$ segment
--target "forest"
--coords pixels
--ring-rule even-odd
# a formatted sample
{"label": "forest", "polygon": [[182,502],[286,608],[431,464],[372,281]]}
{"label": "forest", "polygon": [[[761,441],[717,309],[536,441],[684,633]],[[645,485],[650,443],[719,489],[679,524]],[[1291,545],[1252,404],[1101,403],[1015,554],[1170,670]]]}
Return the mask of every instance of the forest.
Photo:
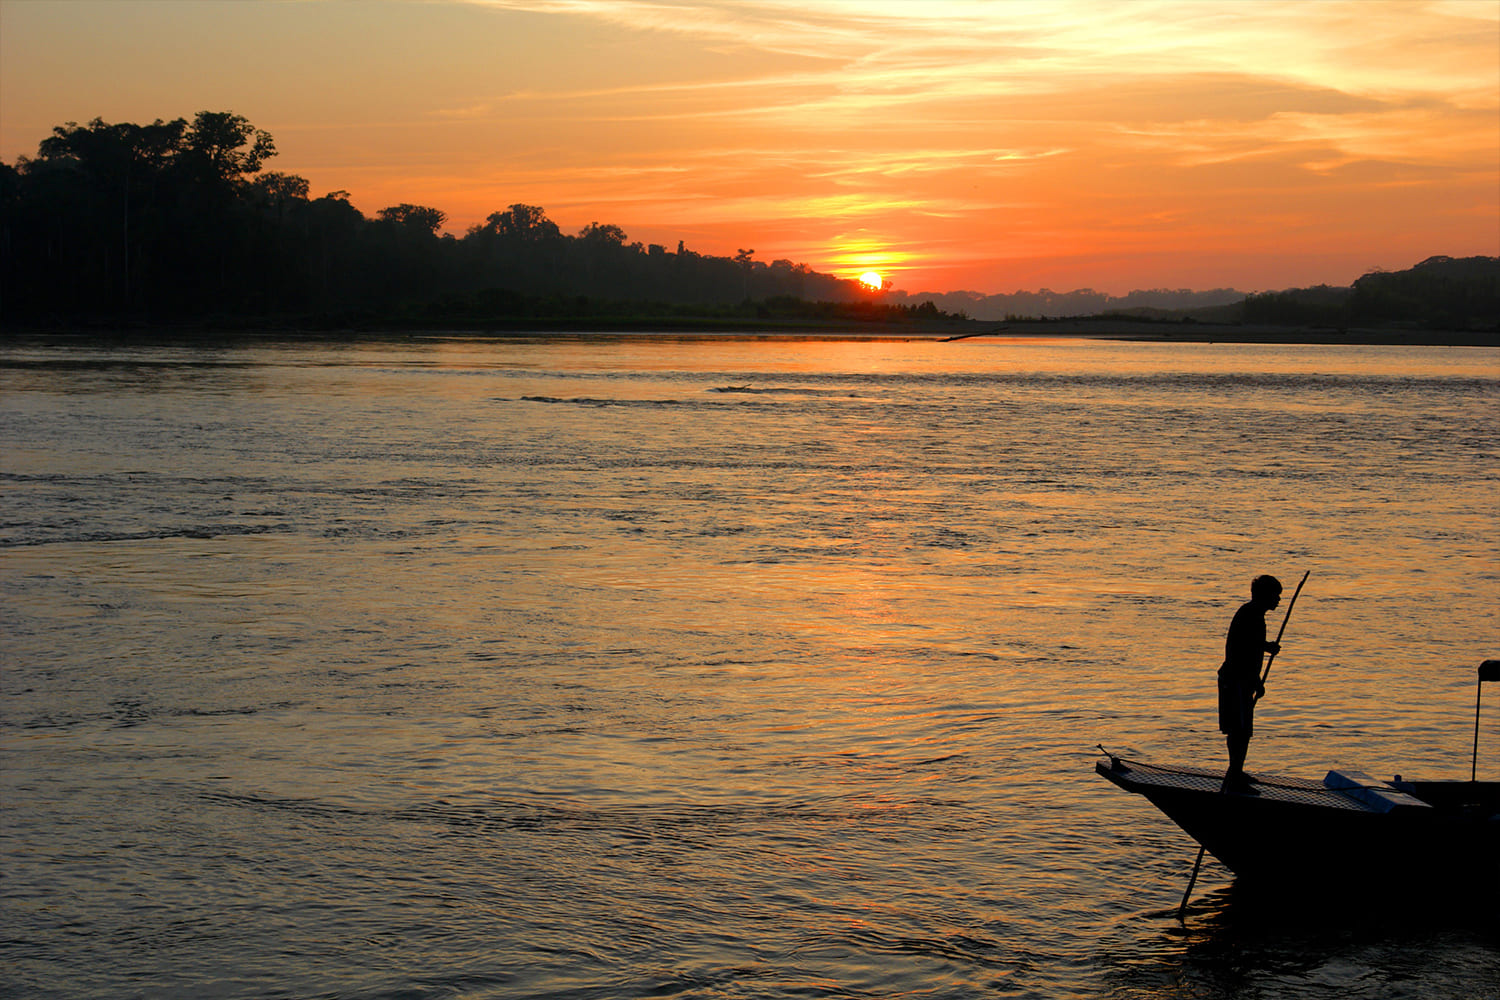
{"label": "forest", "polygon": [[33,156],[0,166],[0,320],[9,325],[65,322],[180,321],[240,322],[279,319],[327,327],[434,322],[483,325],[512,319],[561,321],[613,316],[670,322],[695,317],[896,321],[944,319],[932,304],[884,305],[864,286],[786,260],[760,261],[747,249],[727,258],[631,241],[617,225],[596,222],[569,236],[540,207],[514,203],[457,238],[440,232],[447,218],[441,209],[415,204],[394,204],[366,218],[341,190],[313,198],[305,178],[262,169],[276,151],[273,138],[236,113],[203,111],[190,120],[58,125]]}
{"label": "forest", "polygon": [[1244,301],[1242,317],[1246,323],[1335,327],[1378,326],[1461,331],[1473,330],[1500,331],[1500,258],[1479,256],[1464,258],[1433,256],[1403,271],[1373,271],[1358,278],[1350,287],[1320,286],[1251,295]]}
{"label": "forest", "polygon": [[987,296],[967,292],[925,293],[880,292],[781,258],[766,264],[744,248],[729,258],[634,242],[617,225],[595,222],[567,235],[537,205],[511,204],[457,238],[442,231],[447,216],[438,208],[403,202],[365,217],[341,190],[313,198],[305,178],[263,169],[276,152],[273,137],[233,112],[202,111],[193,117],[147,124],[92,122],[57,126],[33,156],[0,166],[0,324],[7,327],[112,326],[152,323],[357,329],[438,325],[465,328],[726,324],[955,323],[1003,309],[1008,317],[1114,314],[1173,319],[1306,326],[1391,326],[1428,329],[1493,330],[1500,326],[1500,257],[1431,258],[1406,271],[1368,273],[1347,289],[1322,286],[1245,296],[1231,290],[1135,292],[1118,298],[1088,291]]}

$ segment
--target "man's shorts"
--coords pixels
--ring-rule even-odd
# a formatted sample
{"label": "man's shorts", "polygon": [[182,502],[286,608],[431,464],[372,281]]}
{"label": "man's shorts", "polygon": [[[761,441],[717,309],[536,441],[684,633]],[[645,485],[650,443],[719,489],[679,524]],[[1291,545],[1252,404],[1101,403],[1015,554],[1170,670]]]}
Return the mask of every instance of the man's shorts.
{"label": "man's shorts", "polygon": [[1223,734],[1248,738],[1253,735],[1253,721],[1255,685],[1226,675],[1221,671],[1218,676],[1218,697],[1219,729]]}

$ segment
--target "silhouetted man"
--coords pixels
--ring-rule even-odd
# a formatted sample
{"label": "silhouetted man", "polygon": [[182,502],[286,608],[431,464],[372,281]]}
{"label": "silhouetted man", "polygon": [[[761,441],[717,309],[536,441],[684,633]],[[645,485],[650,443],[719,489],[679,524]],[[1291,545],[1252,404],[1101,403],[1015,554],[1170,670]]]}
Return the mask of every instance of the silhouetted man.
{"label": "silhouetted man", "polygon": [[1225,789],[1240,791],[1248,790],[1249,782],[1243,771],[1250,739],[1253,734],[1253,713],[1256,701],[1264,692],[1261,676],[1263,654],[1279,652],[1279,644],[1266,641],[1265,613],[1278,606],[1283,588],[1276,578],[1263,574],[1251,582],[1251,600],[1242,605],[1234,615],[1226,636],[1224,664],[1218,670],[1219,725],[1226,738],[1230,765],[1225,776]]}

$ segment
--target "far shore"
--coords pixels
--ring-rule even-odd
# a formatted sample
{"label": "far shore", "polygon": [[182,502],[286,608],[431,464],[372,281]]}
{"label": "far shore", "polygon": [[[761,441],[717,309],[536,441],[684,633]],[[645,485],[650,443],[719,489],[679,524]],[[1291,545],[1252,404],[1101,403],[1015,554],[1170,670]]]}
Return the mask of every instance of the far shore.
{"label": "far shore", "polygon": [[339,342],[433,339],[622,339],[627,338],[833,340],[929,340],[947,342],[975,340],[1095,339],[1163,343],[1222,343],[1280,345],[1376,345],[1500,347],[1500,330],[1460,331],[1387,328],[1302,327],[1096,318],[1006,321],[953,320],[905,323],[838,321],[778,321],[712,318],[596,318],[509,320],[493,323],[419,325],[414,323],[325,328],[229,321],[192,324],[66,325],[0,329],[0,342],[94,340],[116,343],[278,341]]}
{"label": "far shore", "polygon": [[999,324],[994,331],[970,336],[1032,337],[1063,336],[1153,342],[1277,344],[1456,346],[1500,347],[1500,330],[1474,331],[1455,331],[1385,328],[1344,328],[1139,321],[1108,319],[1063,319],[1046,321],[1024,321]]}

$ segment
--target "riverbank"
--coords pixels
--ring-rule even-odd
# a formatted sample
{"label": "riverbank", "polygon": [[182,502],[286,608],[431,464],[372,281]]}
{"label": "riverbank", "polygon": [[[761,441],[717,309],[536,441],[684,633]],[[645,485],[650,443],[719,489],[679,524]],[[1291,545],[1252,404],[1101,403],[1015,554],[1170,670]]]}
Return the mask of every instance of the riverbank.
{"label": "riverbank", "polygon": [[1080,318],[1012,322],[1001,324],[986,332],[964,336],[1043,337],[1086,337],[1100,339],[1163,342],[1208,343],[1453,346],[1500,347],[1500,330],[1457,331],[1383,328],[1349,328],[1137,321],[1109,318]]}
{"label": "riverbank", "polygon": [[1433,330],[1382,328],[1343,328],[1133,320],[1110,317],[994,322],[965,319],[901,322],[860,322],[848,320],[774,320],[710,317],[562,319],[558,318],[519,320],[480,324],[373,324],[344,327],[320,327],[315,325],[220,322],[185,324],[77,325],[38,326],[0,330],[0,339],[12,341],[78,338],[129,341],[223,342],[230,340],[296,340],[342,342],[439,337],[486,339],[625,337],[669,337],[687,339],[937,340],[1074,338],[1149,342],[1500,347],[1500,330]]}

